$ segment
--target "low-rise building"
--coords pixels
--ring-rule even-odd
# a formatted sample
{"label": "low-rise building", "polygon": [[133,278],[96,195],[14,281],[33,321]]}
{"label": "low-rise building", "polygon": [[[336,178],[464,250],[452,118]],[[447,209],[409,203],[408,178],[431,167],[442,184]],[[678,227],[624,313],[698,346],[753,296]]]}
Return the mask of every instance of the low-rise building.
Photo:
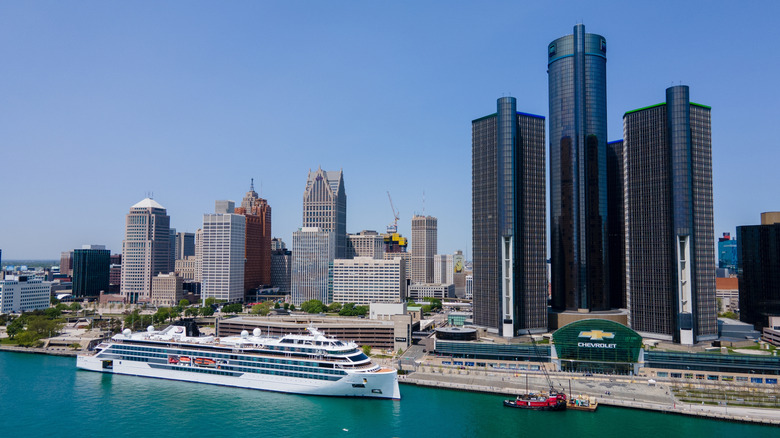
{"label": "low-rise building", "polygon": [[717,277],[716,280],[716,296],[718,308],[718,312],[733,312],[735,313],[739,311],[739,291],[738,278],[736,277],[723,278]]}
{"label": "low-rise building", "polygon": [[440,299],[455,297],[455,288],[454,284],[416,284],[409,286],[408,295],[410,299],[420,299],[428,297]]}
{"label": "low-rise building", "polygon": [[172,272],[168,274],[159,274],[153,278],[152,282],[151,301],[152,304],[164,306],[172,306],[177,305],[180,300],[184,298],[185,292],[183,288],[183,281],[181,277]]}

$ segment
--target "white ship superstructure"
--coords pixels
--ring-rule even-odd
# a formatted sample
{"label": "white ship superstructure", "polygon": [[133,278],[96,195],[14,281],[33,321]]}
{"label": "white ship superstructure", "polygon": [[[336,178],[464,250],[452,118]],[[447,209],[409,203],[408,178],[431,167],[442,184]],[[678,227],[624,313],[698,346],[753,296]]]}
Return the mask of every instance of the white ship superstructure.
{"label": "white ship superstructure", "polygon": [[287,335],[280,338],[263,337],[257,327],[251,335],[244,330],[239,337],[188,336],[186,327],[173,325],[157,332],[152,326],[145,332],[133,333],[128,329],[96,347],[95,352],[77,356],[77,367],[87,370],[110,373],[141,376],[300,394],[400,399],[397,370],[376,365],[352,342],[345,342],[327,337],[311,326],[307,335]]}

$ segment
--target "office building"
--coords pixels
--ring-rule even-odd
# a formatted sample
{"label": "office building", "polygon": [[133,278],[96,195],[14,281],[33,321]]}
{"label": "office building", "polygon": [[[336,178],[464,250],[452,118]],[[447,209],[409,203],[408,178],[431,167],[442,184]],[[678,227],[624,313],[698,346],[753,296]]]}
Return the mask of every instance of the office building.
{"label": "office building", "polygon": [[109,293],[110,289],[110,265],[111,253],[102,245],[85,245],[80,249],[73,250],[73,271],[72,294],[75,298],[90,297],[98,297],[101,292]]}
{"label": "office building", "polygon": [[552,305],[557,310],[581,311],[606,310],[611,308],[608,267],[607,157],[606,40],[600,35],[585,33],[585,25],[577,24],[572,34],[554,40],[548,47],[550,175],[551,221]]}
{"label": "office building", "polygon": [[737,243],[735,239],[731,239],[730,233],[726,232],[718,240],[718,267],[722,269],[727,269],[732,272],[736,272],[737,266]]}
{"label": "office building", "polygon": [[123,241],[121,281],[120,293],[128,303],[135,303],[149,298],[151,293],[152,277],[160,273],[170,272],[169,266],[170,234],[170,219],[164,207],[149,197],[131,207],[126,217],[125,237]]}
{"label": "office building", "polygon": [[473,275],[469,274],[465,276],[465,299],[472,300],[473,298]]}
{"label": "office building", "polygon": [[736,277],[720,278],[716,277],[716,298],[718,306],[717,312],[730,312],[739,313],[739,293],[738,278]]}
{"label": "office building", "polygon": [[231,200],[216,200],[215,203],[215,214],[233,214],[235,210],[235,202]]}
{"label": "office building", "polygon": [[334,233],[335,243],[335,258],[346,258],[347,239],[346,222],[347,201],[342,171],[324,171],[320,167],[316,172],[309,171],[307,182],[303,197],[303,228],[319,227],[322,231]]}
{"label": "office building", "polygon": [[196,264],[194,281],[198,283],[202,283],[202,273],[203,251],[203,228],[196,230],[195,237],[195,252]]}
{"label": "office building", "polygon": [[72,275],[73,265],[73,251],[65,251],[61,252],[60,263],[60,274],[69,277]]}
{"label": "office building", "polygon": [[614,309],[626,309],[625,272],[626,268],[625,261],[625,231],[624,208],[624,179],[623,140],[607,143],[608,220],[609,272],[610,306]]}
{"label": "office building", "polygon": [[454,284],[418,284],[411,284],[408,289],[408,298],[414,300],[422,300],[427,297],[440,299],[451,298],[455,298],[455,289]]}
{"label": "office building", "polygon": [[169,233],[168,270],[165,272],[171,272],[174,270],[176,257],[176,247],[177,233],[175,228],[170,228]]}
{"label": "office building", "polygon": [[545,191],[545,124],[544,117],[516,112],[516,98],[504,97],[497,100],[497,112],[472,121],[472,218],[473,240],[473,304],[474,324],[498,331],[501,336],[511,337],[528,332],[542,333],[547,331],[547,287],[545,267],[546,254]]}
{"label": "office building", "polygon": [[332,273],[331,269],[335,255],[336,241],[335,234],[331,231],[325,231],[318,227],[303,227],[293,233],[291,279],[291,295],[292,303],[297,306],[306,301],[315,299],[327,304],[332,303]]}
{"label": "office building", "polygon": [[291,295],[291,278],[292,252],[286,249],[282,248],[271,251],[271,286],[278,288],[278,293],[282,295]]}
{"label": "office building", "polygon": [[190,256],[195,256],[195,234],[186,232],[176,232],[175,247],[175,260],[183,260]]}
{"label": "office building", "polygon": [[385,248],[384,236],[372,230],[364,230],[356,234],[347,234],[347,253],[346,258],[349,259],[357,257],[368,257],[381,260],[384,258]]}
{"label": "office building", "polygon": [[433,283],[433,257],[437,252],[437,218],[430,216],[415,215],[412,219],[412,283]]}
{"label": "office building", "polygon": [[245,230],[246,224],[244,215],[230,214],[204,214],[203,225],[203,243],[201,273],[202,278],[201,295],[203,299],[211,297],[229,302],[239,302],[244,300],[244,276]]}
{"label": "office building", "polygon": [[183,288],[183,279],[172,272],[167,274],[159,274],[154,277],[153,281],[151,299],[151,304],[159,306],[175,306],[184,298],[185,292]]}
{"label": "office building", "polygon": [[245,253],[246,265],[245,263],[244,286],[246,292],[264,286],[271,285],[271,208],[265,199],[260,198],[254,188],[252,179],[250,189],[243,198],[241,206],[235,209],[235,213],[244,215],[246,219]]}
{"label": "office building", "polygon": [[384,260],[392,260],[396,258],[401,259],[405,266],[405,272],[407,284],[411,283],[412,257],[412,253],[408,252],[386,252],[383,257]]}
{"label": "office building", "polygon": [[666,89],[666,102],[628,112],[624,116],[625,210],[627,301],[630,327],[644,336],[690,345],[717,338],[712,184],[710,108],[690,102],[688,86],[676,86]]}
{"label": "office building", "polygon": [[354,303],[360,305],[367,305],[371,303],[398,303],[406,300],[406,286],[405,263],[399,258],[388,260],[381,260],[370,257],[357,257],[353,259],[336,259],[333,264],[333,301],[341,303]]}
{"label": "office building", "polygon": [[46,309],[50,307],[52,283],[23,275],[8,275],[4,280],[0,280],[0,314],[8,314],[14,312],[26,312],[39,309]]}
{"label": "office building", "polygon": [[740,321],[754,325],[755,329],[772,328],[769,322],[770,318],[780,316],[780,212],[761,213],[761,225],[737,226],[738,272]]}
{"label": "office building", "polygon": [[199,267],[199,263],[196,256],[188,256],[184,259],[176,260],[175,274],[180,277],[183,281],[192,282],[196,281],[196,274]]}
{"label": "office building", "polygon": [[287,249],[285,242],[280,238],[273,238],[271,241],[271,250],[274,251],[279,250],[283,250]]}
{"label": "office building", "polygon": [[454,261],[454,255],[448,254],[436,254],[434,257],[434,268],[433,283],[443,284],[441,283],[450,284],[455,284],[454,277],[455,272]]}

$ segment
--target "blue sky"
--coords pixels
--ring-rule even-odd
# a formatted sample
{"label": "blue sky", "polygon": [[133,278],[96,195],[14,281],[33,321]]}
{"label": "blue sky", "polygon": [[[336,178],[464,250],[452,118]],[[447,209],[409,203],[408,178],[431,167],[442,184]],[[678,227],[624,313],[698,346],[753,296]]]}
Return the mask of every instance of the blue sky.
{"label": "blue sky", "polygon": [[125,213],[149,191],[168,209],[172,225],[180,231],[195,231],[218,198],[240,201],[251,180],[273,208],[273,234],[287,241],[300,224],[302,196],[308,169],[344,170],[348,202],[347,231],[382,230],[393,220],[386,193],[389,189],[401,216],[400,231],[409,237],[411,215],[424,212],[439,218],[439,253],[463,249],[471,256],[471,120],[495,112],[495,99],[508,94],[518,98],[518,110],[547,116],[546,45],[580,22],[608,39],[608,128],[611,141],[622,138],[622,113],[665,100],[664,88],[679,83],[690,85],[692,101],[712,106],[715,236],[743,224],[758,224],[761,211],[780,210],[777,175],[780,74],[778,7],[777,2],[455,2],[261,1],[203,2],[0,2],[0,133],[2,205],[0,209],[0,245],[4,259],[57,258],[62,251],[88,244],[104,244],[115,253],[121,250]]}

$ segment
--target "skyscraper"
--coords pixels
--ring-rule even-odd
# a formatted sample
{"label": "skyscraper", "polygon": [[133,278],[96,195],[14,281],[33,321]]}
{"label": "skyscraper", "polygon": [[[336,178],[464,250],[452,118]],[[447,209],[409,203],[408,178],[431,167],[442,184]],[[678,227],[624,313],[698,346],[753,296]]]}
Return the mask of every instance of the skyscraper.
{"label": "skyscraper", "polygon": [[190,256],[195,256],[195,237],[194,233],[184,232],[176,232],[175,251],[175,260],[183,260]]}
{"label": "skyscraper", "polygon": [[271,285],[271,208],[265,199],[260,198],[254,188],[252,179],[249,190],[242,200],[241,207],[235,208],[235,213],[244,215],[246,219],[245,254],[246,259],[244,281],[244,287],[246,292],[264,285]]}
{"label": "skyscraper", "polygon": [[291,292],[291,278],[292,252],[284,248],[272,250],[271,257],[271,286],[279,288],[279,295],[289,295]]}
{"label": "skyscraper", "polygon": [[758,330],[769,326],[768,316],[780,316],[780,212],[770,212],[761,214],[761,225],[739,226],[737,230],[739,298],[740,320],[754,325]]}
{"label": "skyscraper", "polygon": [[303,197],[303,228],[318,227],[323,231],[332,231],[335,236],[335,258],[346,258],[346,208],[347,202],[342,171],[324,171],[319,167],[315,172],[309,171],[307,182]]}
{"label": "skyscraper", "polygon": [[717,337],[712,185],[710,108],[690,102],[688,86],[674,86],[666,90],[666,102],[628,112],[624,116],[625,212],[627,299],[630,326],[635,330],[649,336],[689,345]]}
{"label": "skyscraper", "polygon": [[473,238],[473,311],[475,324],[495,329],[503,336],[511,337],[528,332],[547,332],[547,304],[545,208],[545,168],[544,117],[516,112],[516,98],[503,97],[497,100],[497,112],[472,121],[472,216]]}
{"label": "skyscraper", "polygon": [[72,293],[74,297],[95,297],[99,296],[101,291],[108,293],[110,281],[110,251],[106,249],[104,245],[85,245],[80,249],[73,250],[73,274]]}
{"label": "skyscraper", "polygon": [[204,214],[203,225],[202,278],[201,295],[203,299],[211,297],[229,302],[236,302],[243,301],[244,295],[244,274],[245,230],[246,224],[244,215],[230,214]]}
{"label": "skyscraper", "polygon": [[609,263],[609,283],[611,307],[617,309],[626,309],[625,283],[626,279],[625,274],[625,231],[624,208],[624,179],[623,140],[607,143],[607,170],[608,192],[608,227]]}
{"label": "skyscraper", "polygon": [[323,230],[317,227],[303,227],[293,233],[291,279],[291,297],[293,304],[297,306],[306,301],[317,299],[328,305],[332,300],[332,274],[331,270],[335,253],[335,233]]}
{"label": "skyscraper", "polygon": [[607,171],[606,40],[600,35],[585,33],[585,25],[577,24],[572,34],[554,40],[548,47],[551,218],[552,300],[553,307],[559,310],[605,310],[610,308],[608,241]]}
{"label": "skyscraper", "polygon": [[121,282],[120,292],[129,303],[136,303],[140,299],[150,299],[152,277],[160,273],[169,273],[170,227],[170,219],[164,207],[149,197],[131,207],[126,217],[125,239],[123,240]]}
{"label": "skyscraper", "polygon": [[425,216],[415,215],[412,218],[412,283],[433,283],[433,257],[438,251],[437,238],[438,220],[432,216]]}

